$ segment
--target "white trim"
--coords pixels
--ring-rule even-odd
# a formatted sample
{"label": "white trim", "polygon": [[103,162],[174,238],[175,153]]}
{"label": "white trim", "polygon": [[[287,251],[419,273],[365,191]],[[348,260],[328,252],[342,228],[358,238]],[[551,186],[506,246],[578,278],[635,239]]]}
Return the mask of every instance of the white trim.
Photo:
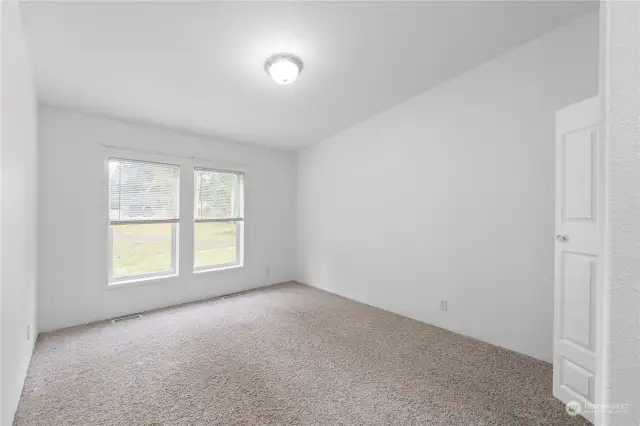
{"label": "white trim", "polygon": [[172,223],[171,230],[172,249],[171,252],[171,265],[172,271],[175,275],[179,275],[179,246],[178,242],[179,240],[179,223]]}
{"label": "white trim", "polygon": [[241,266],[243,266],[242,265],[236,262],[232,262],[232,263],[209,265],[200,266],[196,268],[194,268],[194,272],[203,271],[222,269],[230,267]]}
{"label": "white trim", "polygon": [[[142,158],[150,158],[154,157],[163,158],[171,158],[189,161],[180,161],[180,165],[185,164],[193,165],[194,169],[200,167],[196,164],[205,164],[204,168],[209,169],[214,169],[218,171],[228,171],[234,173],[245,173],[249,168],[248,164],[214,160],[203,157],[176,154],[168,152],[156,151],[139,148],[133,148],[106,143],[100,145],[108,151],[120,152],[127,158],[132,153]],[[148,161],[143,159],[139,161]]]}
{"label": "white trim", "polygon": [[106,289],[126,288],[132,286],[153,283],[155,283],[173,278],[178,278],[179,275],[176,273],[171,274],[163,273],[157,275],[140,278],[130,279],[119,281],[114,282],[104,287]]}
{"label": "white trim", "polygon": [[127,162],[133,163],[154,164],[177,167],[179,170],[180,166],[174,162],[162,161],[153,161],[149,160],[137,159],[128,158],[120,156],[110,156],[109,158],[110,162],[111,160]]}
{"label": "white trim", "polygon": [[221,222],[240,222],[244,221],[244,218],[219,218],[213,219],[197,218],[193,221],[196,223],[200,223]]}
{"label": "white trim", "polygon": [[212,167],[204,167],[194,166],[194,171],[211,172],[223,173],[230,174],[234,174],[239,176],[243,176],[245,173],[244,171],[232,170],[223,169]]}
{"label": "white trim", "polygon": [[118,283],[127,282],[134,282],[139,281],[161,277],[168,276],[177,275],[174,270],[169,270],[165,271],[153,272],[142,274],[125,276],[118,278],[114,279],[109,285],[114,285]]}
{"label": "white trim", "polygon": [[107,163],[107,172],[109,171],[108,166],[108,162],[111,160],[117,160],[147,163],[154,163],[164,165],[175,166],[181,169],[182,163],[178,159],[168,155],[164,155],[160,153],[147,152],[112,146],[103,145],[104,149],[105,160]]}
{"label": "white trim", "polygon": [[194,231],[193,227],[194,203],[194,193],[193,166],[190,164],[181,164],[181,172],[180,197],[181,201],[180,210],[180,230],[179,237],[177,242],[179,253],[178,263],[181,276],[184,281],[186,286],[190,286],[192,282],[193,274],[194,244]]}
{"label": "white trim", "polygon": [[193,166],[193,171],[206,171],[235,174],[244,177],[249,171],[249,165],[242,163],[237,163],[192,157],[193,162],[189,163]]}
{"label": "white trim", "polygon": [[244,222],[238,222],[236,225],[236,260],[239,265],[244,265]]}
{"label": "white trim", "polygon": [[192,272],[195,274],[200,274],[212,272],[217,272],[236,269],[240,269],[244,267],[244,265],[242,264],[229,264],[225,265],[221,265],[220,267],[211,268],[213,267],[202,267],[202,269],[197,269]]}
{"label": "white trim", "polygon": [[173,223],[179,223],[179,219],[142,219],[138,220],[110,220],[110,225],[116,225],[149,224]]}
{"label": "white trim", "polygon": [[108,229],[107,254],[107,268],[108,272],[107,283],[108,287],[113,280],[113,232],[111,227],[109,224]]}

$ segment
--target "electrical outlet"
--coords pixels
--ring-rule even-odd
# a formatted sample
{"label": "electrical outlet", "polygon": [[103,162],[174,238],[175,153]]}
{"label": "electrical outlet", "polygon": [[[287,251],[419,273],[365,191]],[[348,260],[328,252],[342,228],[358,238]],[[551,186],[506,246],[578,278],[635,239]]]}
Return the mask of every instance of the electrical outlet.
{"label": "electrical outlet", "polygon": [[270,269],[268,266],[265,270],[265,274],[268,278],[270,275]]}
{"label": "electrical outlet", "polygon": [[440,303],[440,310],[444,311],[448,311],[448,301],[446,300],[441,300]]}

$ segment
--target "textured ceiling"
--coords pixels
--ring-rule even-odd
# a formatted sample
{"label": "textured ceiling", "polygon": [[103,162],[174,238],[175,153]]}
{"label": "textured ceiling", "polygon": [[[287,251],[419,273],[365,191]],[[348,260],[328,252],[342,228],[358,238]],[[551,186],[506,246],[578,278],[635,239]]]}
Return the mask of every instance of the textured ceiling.
{"label": "textured ceiling", "polygon": [[[474,2],[173,2],[96,3],[92,2],[26,2],[22,8],[40,102],[151,124],[166,126],[221,138],[276,147],[297,149],[325,138],[595,8],[594,3],[568,2]],[[276,85],[263,70],[263,62],[271,53],[292,52],[304,60],[304,69],[297,83],[286,86]]]}

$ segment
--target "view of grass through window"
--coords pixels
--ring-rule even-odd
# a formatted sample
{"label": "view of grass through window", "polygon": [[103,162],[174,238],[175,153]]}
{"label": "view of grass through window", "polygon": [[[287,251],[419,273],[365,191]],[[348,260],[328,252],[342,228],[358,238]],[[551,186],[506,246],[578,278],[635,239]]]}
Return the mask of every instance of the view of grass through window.
{"label": "view of grass through window", "polygon": [[195,268],[218,265],[233,264],[237,263],[236,252],[237,230],[236,222],[202,222],[200,223],[195,223],[195,254],[194,264]]}
{"label": "view of grass through window", "polygon": [[113,277],[116,278],[165,272],[172,271],[172,223],[158,223],[155,224],[112,225],[113,255]]}

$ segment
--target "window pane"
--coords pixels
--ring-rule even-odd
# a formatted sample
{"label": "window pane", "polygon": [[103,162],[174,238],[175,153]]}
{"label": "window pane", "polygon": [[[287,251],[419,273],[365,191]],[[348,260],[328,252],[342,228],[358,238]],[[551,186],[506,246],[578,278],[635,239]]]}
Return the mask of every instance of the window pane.
{"label": "window pane", "polygon": [[237,237],[238,227],[242,225],[235,222],[202,222],[200,223],[195,223],[195,247],[194,266],[196,269],[210,266],[233,265],[238,263],[236,252]]}
{"label": "window pane", "polygon": [[170,219],[177,219],[179,215],[179,167],[175,165],[116,159],[109,159],[109,168],[110,220]]}
{"label": "window pane", "polygon": [[195,169],[195,218],[202,219],[238,218],[242,217],[241,202],[243,175],[234,173]]}
{"label": "window pane", "polygon": [[114,279],[142,275],[174,272],[172,261],[173,239],[173,230],[178,225],[169,223],[162,223],[158,224],[146,224],[112,225],[113,257],[113,268],[112,275]]}

